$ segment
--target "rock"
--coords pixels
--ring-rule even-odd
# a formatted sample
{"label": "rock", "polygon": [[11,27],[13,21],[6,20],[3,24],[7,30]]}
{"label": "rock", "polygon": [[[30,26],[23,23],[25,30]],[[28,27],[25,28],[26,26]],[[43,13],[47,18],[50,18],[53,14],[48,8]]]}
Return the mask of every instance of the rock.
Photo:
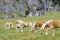
{"label": "rock", "polygon": [[10,17],[7,15],[5,15],[0,18],[2,19],[6,19]]}
{"label": "rock", "polygon": [[12,18],[12,15],[9,15],[9,18]]}
{"label": "rock", "polygon": [[31,11],[27,16],[28,17],[32,17],[33,15]]}
{"label": "rock", "polygon": [[18,14],[19,17],[26,17],[26,15],[24,14]]}
{"label": "rock", "polygon": [[14,15],[13,13],[12,18],[17,18],[19,16],[15,14]]}

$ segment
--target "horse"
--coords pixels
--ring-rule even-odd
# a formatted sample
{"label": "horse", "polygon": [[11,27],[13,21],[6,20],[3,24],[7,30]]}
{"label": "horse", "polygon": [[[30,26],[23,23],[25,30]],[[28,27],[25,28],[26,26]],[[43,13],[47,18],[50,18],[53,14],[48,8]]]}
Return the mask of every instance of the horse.
{"label": "horse", "polygon": [[38,21],[34,22],[32,27],[31,28],[31,32],[33,32],[36,28],[37,30],[39,26],[40,28],[45,22],[45,20],[40,20],[42,21]]}
{"label": "horse", "polygon": [[42,25],[41,29],[41,33],[43,33],[46,28],[46,36],[48,34],[48,30],[51,29],[52,29],[53,35],[51,36],[54,36],[54,28],[60,28],[60,20],[48,20],[47,22]]}
{"label": "horse", "polygon": [[6,22],[5,24],[5,28],[8,29],[14,28],[13,27],[13,23],[11,22]]}
{"label": "horse", "polygon": [[32,23],[30,22],[25,22],[21,20],[19,20],[18,22],[17,20],[16,29],[21,28],[21,32],[23,32],[23,28],[26,27],[30,27],[31,29]]}

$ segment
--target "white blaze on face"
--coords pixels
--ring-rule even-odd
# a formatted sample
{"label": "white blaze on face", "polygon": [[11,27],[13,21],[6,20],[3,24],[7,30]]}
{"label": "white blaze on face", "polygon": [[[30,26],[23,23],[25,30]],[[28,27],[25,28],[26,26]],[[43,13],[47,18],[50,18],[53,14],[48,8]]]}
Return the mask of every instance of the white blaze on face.
{"label": "white blaze on face", "polygon": [[47,23],[48,25],[51,21],[52,23],[52,20],[50,20],[48,21],[42,25],[41,30],[45,30],[44,29]]}

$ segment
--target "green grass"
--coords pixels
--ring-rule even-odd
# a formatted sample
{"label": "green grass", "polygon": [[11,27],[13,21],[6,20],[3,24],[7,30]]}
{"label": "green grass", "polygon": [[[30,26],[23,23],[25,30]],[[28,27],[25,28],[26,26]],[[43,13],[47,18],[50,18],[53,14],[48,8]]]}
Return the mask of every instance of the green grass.
{"label": "green grass", "polygon": [[[47,15],[38,16],[28,17],[24,18],[26,17],[21,18],[17,18],[9,19],[0,19],[0,40],[60,40],[60,29],[59,28],[55,29],[55,36],[53,38],[51,31],[49,31],[49,35],[47,37],[45,34],[41,35],[40,32],[40,30],[39,29],[34,31],[33,33],[29,32],[29,28],[24,28],[24,32],[23,33],[19,32],[18,33],[15,29],[16,20],[20,19],[24,21],[28,21],[32,22],[40,20],[45,20],[56,19],[60,20],[60,12],[52,12],[50,13],[45,14]],[[6,22],[9,22],[10,21],[14,23],[14,29],[8,30],[6,30],[4,26]]]}

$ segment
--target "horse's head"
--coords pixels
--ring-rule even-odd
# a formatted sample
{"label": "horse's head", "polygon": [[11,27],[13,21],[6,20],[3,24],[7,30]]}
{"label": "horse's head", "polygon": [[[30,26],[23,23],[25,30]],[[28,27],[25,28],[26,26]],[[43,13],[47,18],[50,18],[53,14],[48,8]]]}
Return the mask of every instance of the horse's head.
{"label": "horse's head", "polygon": [[52,20],[48,20],[48,21],[44,23],[41,27],[41,34],[42,34],[47,26],[50,26],[46,24],[50,24],[48,23],[52,22]]}
{"label": "horse's head", "polygon": [[45,23],[41,26],[40,30],[42,31],[40,33],[42,34],[44,31],[46,27],[46,23]]}

